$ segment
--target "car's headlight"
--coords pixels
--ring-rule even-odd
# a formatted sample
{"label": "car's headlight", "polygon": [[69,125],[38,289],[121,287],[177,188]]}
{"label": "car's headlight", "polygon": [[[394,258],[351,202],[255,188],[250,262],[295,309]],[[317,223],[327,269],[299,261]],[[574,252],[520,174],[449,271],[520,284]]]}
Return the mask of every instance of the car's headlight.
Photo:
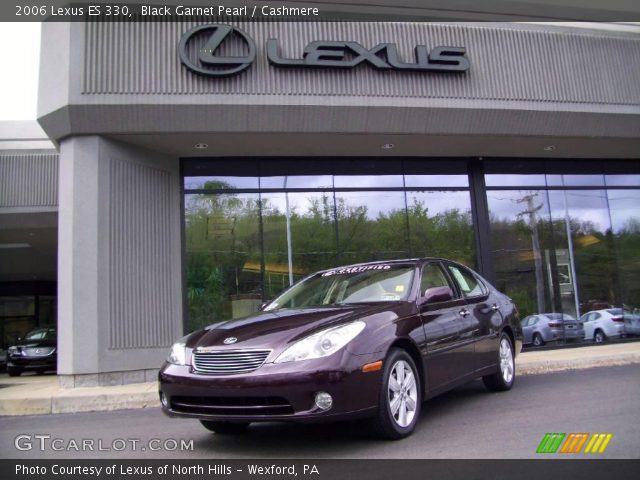
{"label": "car's headlight", "polygon": [[318,332],[298,341],[289,347],[278,356],[274,363],[281,363],[325,357],[338,351],[357,336],[364,329],[365,323],[361,321],[356,321],[351,323],[331,328]]}
{"label": "car's headlight", "polygon": [[167,360],[170,363],[177,365],[186,365],[186,345],[184,341],[180,340],[171,347],[171,351]]}

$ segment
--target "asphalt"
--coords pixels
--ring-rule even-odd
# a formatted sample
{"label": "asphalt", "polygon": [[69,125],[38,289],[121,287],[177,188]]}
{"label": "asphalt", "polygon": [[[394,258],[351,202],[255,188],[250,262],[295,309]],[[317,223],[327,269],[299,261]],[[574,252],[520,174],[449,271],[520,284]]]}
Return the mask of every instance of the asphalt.
{"label": "asphalt", "polygon": [[[54,414],[159,407],[156,382],[111,386],[64,389],[59,387],[56,375],[44,375],[24,374],[19,377],[9,377],[4,373],[0,378],[0,415],[25,415]],[[640,342],[629,342],[548,350],[532,350],[521,353],[516,359],[516,369],[519,376],[534,375],[572,370],[586,369],[629,364],[640,364]]]}
{"label": "asphalt", "polygon": [[[246,434],[234,436],[211,434],[195,420],[168,418],[157,407],[118,411],[0,418],[0,458],[26,459],[42,458],[79,460],[84,458],[151,459],[226,459],[277,458],[319,459],[356,458],[377,459],[456,459],[461,458],[484,459],[515,458],[563,459],[640,458],[640,413],[637,400],[640,396],[640,365],[627,365],[520,376],[510,392],[489,393],[480,381],[476,381],[423,403],[422,416],[413,435],[401,441],[385,441],[376,439],[367,432],[367,421],[321,425],[265,424],[252,425]],[[603,454],[537,454],[536,450],[546,432],[612,433],[612,438]],[[73,442],[81,446],[82,440],[92,440],[94,451],[72,448]],[[154,445],[167,446],[155,452],[148,448],[152,439],[159,440]],[[182,440],[193,448],[174,449],[174,443]],[[118,439],[126,439],[130,444],[119,451]],[[48,437],[42,450],[36,436]],[[22,449],[31,444],[32,449],[18,450],[15,445],[17,437]],[[136,440],[136,450],[129,445]],[[55,439],[57,449],[50,448]],[[96,451],[98,443],[103,450]]]}

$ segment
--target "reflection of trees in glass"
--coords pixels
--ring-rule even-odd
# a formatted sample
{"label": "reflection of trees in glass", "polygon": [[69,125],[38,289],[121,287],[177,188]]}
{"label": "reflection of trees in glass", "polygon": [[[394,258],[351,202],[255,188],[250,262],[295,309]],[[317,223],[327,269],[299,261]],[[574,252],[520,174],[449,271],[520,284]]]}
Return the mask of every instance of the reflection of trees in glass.
{"label": "reflection of trees in glass", "polygon": [[[577,282],[581,313],[591,310],[590,305],[602,303],[617,306],[627,305],[631,309],[640,305],[640,269],[629,266],[640,262],[640,233],[633,230],[633,221],[627,217],[628,227],[620,226],[614,230],[583,218],[576,217],[574,210],[568,219],[573,243],[573,251],[577,278],[573,280],[565,259],[560,259],[559,255],[568,248],[565,212],[557,211],[552,215],[546,207],[538,217],[535,225],[539,233],[540,249],[545,252],[544,273],[546,296],[544,311],[569,311],[574,302],[570,297],[573,282]],[[536,301],[536,279],[532,246],[532,227],[524,216],[509,215],[499,218],[497,212],[507,210],[509,202],[522,197],[523,192],[504,192],[498,197],[490,198],[490,231],[497,277],[497,286],[511,296],[518,306],[522,317],[535,313],[540,313]],[[616,206],[611,203],[611,218],[616,218]],[[562,281],[571,278],[571,284]]]}
{"label": "reflection of trees in glass", "polygon": [[[287,265],[286,220],[282,193],[239,194],[198,194],[185,196],[185,211],[187,263],[186,281],[190,331],[200,326],[230,318],[232,314],[232,295],[255,294],[271,298],[286,285]],[[442,256],[474,265],[474,234],[470,211],[453,208],[431,214],[423,201],[415,199],[409,208],[391,208],[371,218],[367,203],[354,205],[338,194],[335,207],[332,193],[289,193],[293,254],[293,270],[297,278],[312,272],[345,263],[411,256]],[[217,183],[203,188],[230,188]],[[336,237],[336,219],[340,228],[339,243]],[[264,253],[264,272],[261,271],[261,257]],[[263,224],[263,238],[259,236]]]}

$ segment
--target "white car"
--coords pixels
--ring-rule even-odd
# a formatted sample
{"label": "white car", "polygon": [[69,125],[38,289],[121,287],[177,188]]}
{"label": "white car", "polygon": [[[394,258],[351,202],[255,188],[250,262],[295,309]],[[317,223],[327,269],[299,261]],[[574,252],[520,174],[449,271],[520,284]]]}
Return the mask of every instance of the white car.
{"label": "white car", "polygon": [[610,338],[619,338],[625,334],[624,312],[622,308],[607,309],[592,311],[584,314],[580,319],[584,325],[584,330],[585,340],[592,340],[599,344]]}

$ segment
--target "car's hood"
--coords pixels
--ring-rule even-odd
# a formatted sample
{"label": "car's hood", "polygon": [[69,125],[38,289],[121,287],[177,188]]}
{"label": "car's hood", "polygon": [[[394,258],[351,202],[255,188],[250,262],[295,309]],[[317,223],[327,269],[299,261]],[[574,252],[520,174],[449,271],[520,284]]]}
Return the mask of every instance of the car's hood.
{"label": "car's hood", "polygon": [[[282,310],[271,312],[260,312],[244,319],[232,320],[213,325],[191,335],[187,341],[187,347],[191,348],[204,347],[218,347],[222,349],[233,349],[256,348],[274,349],[289,342],[306,336],[320,329],[358,319],[366,320],[368,316],[390,307],[389,303],[376,303],[301,309]],[[230,341],[235,338],[234,342],[225,344],[225,340]]]}

